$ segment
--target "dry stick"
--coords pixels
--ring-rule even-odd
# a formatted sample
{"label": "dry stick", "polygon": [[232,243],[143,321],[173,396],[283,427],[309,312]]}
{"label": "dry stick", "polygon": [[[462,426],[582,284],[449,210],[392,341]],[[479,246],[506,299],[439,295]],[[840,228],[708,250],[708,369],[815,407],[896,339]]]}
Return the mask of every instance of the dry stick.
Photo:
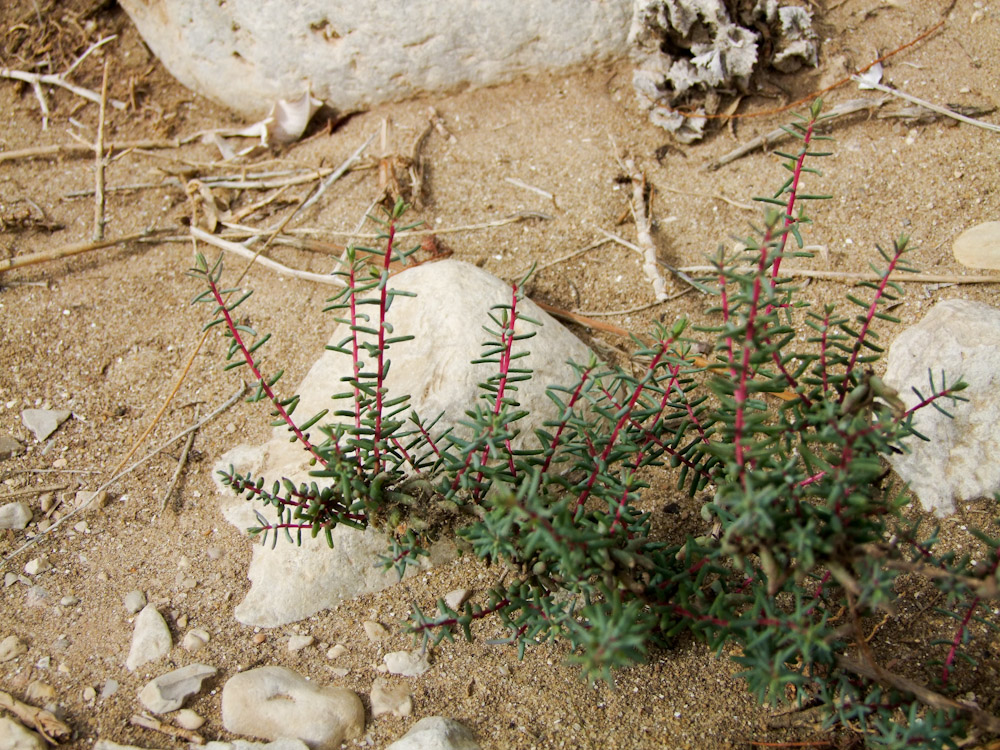
{"label": "dry stick", "polygon": [[[1000,275],[988,276],[989,275],[973,276],[927,274],[919,273],[915,274],[894,272],[889,277],[890,281],[909,283],[947,283],[962,284],[985,283],[1000,283]],[[845,272],[799,269],[782,266],[782,276],[821,279],[855,281],[879,281],[884,277],[876,272]],[[687,273],[718,273],[718,267],[707,265],[681,267],[677,270]],[[736,268],[737,273],[751,272],[755,269],[747,267]]]}
{"label": "dry stick", "polygon": [[345,173],[375,139],[379,135],[379,131],[376,131],[343,162],[327,179],[323,181],[315,192],[297,209],[293,212],[292,217],[312,206],[325,193],[327,189]]}
{"label": "dry stick", "polygon": [[994,734],[1000,733],[1000,718],[974,706],[959,702],[933,691],[914,681],[881,668],[877,668],[843,655],[837,655],[837,663],[841,668],[892,688],[912,695],[927,706],[937,709],[951,709],[968,714],[975,725]]}
{"label": "dry stick", "polygon": [[69,739],[72,732],[71,728],[49,711],[35,707],[14,698],[8,693],[0,691],[0,709],[4,709],[14,714],[25,724],[34,727],[47,742],[54,745]]}
{"label": "dry stick", "polygon": [[[94,145],[83,143],[67,143],[5,151],[0,151],[0,162],[58,155],[63,154],[92,154]],[[110,152],[130,149],[178,149],[181,144],[181,140],[143,140],[141,141],[130,141],[108,144],[106,149]]]}
{"label": "dry stick", "polygon": [[180,432],[123,470],[122,468],[136,451],[144,438],[150,431],[174,396],[193,361],[193,356],[179,382],[154,420],[123,460],[112,472],[112,477],[95,490],[88,501],[66,515],[56,520],[52,525],[23,544],[0,561],[0,570],[4,569],[15,556],[38,543],[54,531],[65,522],[85,511],[99,496],[116,482],[153,458],[157,455],[188,435],[196,431],[222,413],[239,400],[246,391],[246,384],[242,382],[240,388],[224,403],[204,418]]}
{"label": "dry stick", "polygon": [[50,485],[35,487],[24,488],[0,496],[0,500],[7,500],[15,497],[39,494],[47,492],[53,492],[67,489],[69,485],[63,484],[61,485]]}
{"label": "dry stick", "polygon": [[162,733],[175,738],[180,738],[197,745],[201,745],[205,743],[205,739],[201,735],[194,731],[167,724],[147,714],[141,714],[139,715],[133,715],[130,719],[130,724]]}
{"label": "dry stick", "polygon": [[107,59],[104,63],[99,113],[97,138],[94,148],[96,161],[95,166],[95,204],[94,225],[92,240],[98,242],[104,239],[105,217],[105,168],[107,163],[104,154],[104,137],[107,97],[109,66]]}
{"label": "dry stick", "polygon": [[337,276],[301,271],[286,266],[251,250],[242,244],[229,241],[209,233],[195,226],[191,226],[190,231],[191,237],[221,249],[249,259],[251,263],[255,263],[292,277],[324,284],[345,287],[345,282]]}
{"label": "dry stick", "polygon": [[541,264],[535,264],[530,268],[525,269],[521,272],[515,275],[506,277],[509,279],[522,278],[530,271],[537,273],[545,269],[576,257],[613,241],[611,238],[604,238],[595,241],[584,247],[567,254]]}
{"label": "dry stick", "polygon": [[76,243],[52,250],[0,260],[0,274],[13,269],[17,268],[72,256],[95,250],[122,244],[137,240],[146,239],[171,232],[177,232],[177,227],[147,230],[97,242]]}
{"label": "dry stick", "polygon": [[633,188],[631,207],[637,233],[637,242],[643,258],[643,271],[647,279],[652,285],[656,301],[661,302],[667,300],[666,283],[657,266],[656,249],[651,233],[651,219],[648,213],[645,200],[645,192],[646,182],[644,174],[638,170],[632,158],[626,158],[623,163],[629,174]]}
{"label": "dry stick", "polygon": [[859,84],[905,100],[937,113],[956,120],[960,122],[996,132],[1000,132],[1000,125],[980,121],[966,116],[947,108],[916,97],[877,82],[862,79],[856,75],[851,77],[853,81]]}
{"label": "dry stick", "polygon": [[[782,126],[763,135],[757,137],[710,163],[706,167],[706,171],[713,171],[752,152],[757,149],[765,147],[787,137],[791,137],[787,129]],[[840,103],[822,116],[822,122],[863,111],[878,108],[888,101],[888,96],[877,99],[861,98]]]}
{"label": "dry stick", "polygon": [[[161,499],[160,509],[161,513],[165,510],[168,501],[174,490],[182,472],[187,462],[189,453],[194,441],[196,435],[196,431],[192,431],[188,436],[174,472]],[[199,415],[199,407],[196,405],[195,410],[194,418],[197,422]]]}

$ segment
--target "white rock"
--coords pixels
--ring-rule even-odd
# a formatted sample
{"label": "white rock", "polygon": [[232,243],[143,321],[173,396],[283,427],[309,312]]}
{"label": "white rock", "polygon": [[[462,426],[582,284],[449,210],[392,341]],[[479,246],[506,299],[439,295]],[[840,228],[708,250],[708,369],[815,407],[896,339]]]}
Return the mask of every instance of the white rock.
{"label": "white rock", "polygon": [[326,653],[327,658],[332,659],[338,658],[344,654],[349,650],[342,644],[338,643],[331,647]]}
{"label": "white rock", "polygon": [[202,664],[191,664],[158,677],[146,684],[138,694],[139,699],[148,710],[157,714],[174,711],[180,708],[188,697],[197,693],[201,688],[203,680],[216,674],[216,668]]}
{"label": "white rock", "polygon": [[389,636],[389,631],[385,626],[378,622],[370,620],[364,620],[362,625],[368,640],[373,643],[379,642]]}
{"label": "white rock", "polygon": [[401,684],[393,688],[385,678],[378,677],[374,681],[370,693],[370,704],[373,718],[389,713],[399,717],[411,716],[413,707],[410,686]]}
{"label": "white rock", "polygon": [[41,555],[28,561],[24,567],[24,571],[27,575],[34,576],[47,571],[53,567],[51,563],[45,555]]}
{"label": "white rock", "polygon": [[458,722],[451,719],[438,716],[422,718],[401,738],[387,747],[386,750],[480,750],[480,746],[469,729]]}
{"label": "white rock", "polygon": [[57,696],[55,689],[50,685],[39,680],[33,680],[27,687],[25,694],[25,700],[30,703],[38,705],[44,705],[55,700]]}
{"label": "white rock", "polygon": [[445,595],[444,600],[446,605],[455,611],[459,611],[463,604],[468,600],[472,593],[470,589],[461,588],[452,591]]}
{"label": "white rock", "polygon": [[194,628],[185,633],[181,643],[182,647],[189,652],[194,653],[206,645],[210,639],[210,635],[206,630],[199,628]]}
{"label": "white rock", "polygon": [[163,657],[169,652],[172,646],[172,640],[168,626],[153,604],[148,604],[141,611],[135,619],[133,636],[129,654],[124,665],[133,672],[140,666]]}
{"label": "white rock", "polygon": [[194,711],[190,709],[180,709],[173,718],[176,724],[181,727],[193,731],[198,729],[205,724],[205,719]]}
{"label": "white rock", "polygon": [[931,394],[927,370],[933,372],[936,388],[940,387],[942,370],[946,373],[948,384],[955,383],[960,375],[970,386],[960,394],[970,401],[953,403],[946,400],[939,403],[955,417],[950,419],[931,407],[921,409],[914,415],[913,426],[921,434],[929,438],[929,443],[912,437],[906,444],[910,453],[890,455],[889,461],[902,479],[910,484],[925,510],[944,516],[954,512],[954,500],[969,500],[991,495],[1000,489],[1000,462],[997,457],[1000,446],[1000,310],[981,303],[954,299],[940,302],[918,323],[902,332],[890,346],[884,382],[896,389],[908,409],[920,401],[911,388],[917,387],[925,397]]}
{"label": "white rock", "polygon": [[283,667],[270,666],[253,669],[235,675],[226,682],[222,694],[222,716],[224,727],[234,733],[273,740],[290,735],[305,742],[314,750],[336,750],[343,741],[359,738],[364,730],[365,717],[363,705],[356,694],[345,688],[316,686],[296,673]]}
{"label": "white rock", "polygon": [[81,491],[76,492],[74,499],[74,504],[77,509],[82,509],[97,510],[104,506],[107,500],[108,496],[106,491]]}
{"label": "white rock", "polygon": [[297,652],[302,650],[313,644],[314,640],[314,637],[310,635],[294,635],[289,638],[287,649],[290,652]]}
{"label": "white rock", "polygon": [[23,502],[13,502],[0,506],[0,529],[24,529],[32,518],[32,513],[28,505]]}
{"label": "white rock", "polygon": [[99,697],[103,700],[111,697],[117,692],[120,686],[117,680],[111,678],[107,678],[104,683]]}
{"label": "white rock", "polygon": [[427,652],[422,650],[412,652],[402,651],[392,652],[385,655],[383,660],[390,674],[411,677],[416,677],[422,675],[430,669]]}
{"label": "white rock", "polygon": [[33,409],[22,410],[21,416],[23,425],[33,433],[37,441],[42,442],[51,435],[72,413],[67,410]]}
{"label": "white rock", "polygon": [[0,750],[46,750],[47,746],[45,742],[39,734],[24,727],[21,723],[6,717],[0,717]]}
{"label": "white rock", "polygon": [[144,608],[147,602],[145,594],[140,590],[131,590],[125,597],[123,601],[125,607],[127,611],[133,614],[138,612]]}
{"label": "white rock", "polygon": [[316,96],[340,112],[353,111],[376,103],[460,87],[492,85],[529,73],[561,69],[625,54],[632,0],[519,0],[515,2],[441,2],[437,0],[382,0],[376,4],[357,0],[303,0],[286,6],[247,0],[166,0],[153,4],[138,0],[123,0],[122,5],[148,44],[174,76],[186,86],[249,116],[261,117],[278,99],[295,100],[308,85]]}
{"label": "white rock", "polygon": [[27,652],[27,645],[19,638],[15,635],[9,635],[0,642],[0,662],[4,662],[9,661]]}
{"label": "white rock", "polygon": [[[468,364],[482,355],[483,325],[492,325],[488,313],[493,305],[510,303],[511,290],[505,283],[471,264],[448,260],[409,269],[391,278],[393,288],[416,293],[417,297],[396,297],[390,313],[395,336],[414,335],[416,339],[393,346],[389,354],[392,365],[386,384],[390,397],[411,392],[411,408],[426,419],[443,412],[438,431],[457,424],[478,399],[478,386],[496,369],[487,364]],[[275,547],[255,545],[249,573],[252,587],[234,614],[244,624],[272,627],[299,620],[353,597],[383,589],[398,582],[396,573],[375,567],[375,558],[386,550],[386,538],[370,528],[363,533],[340,525],[333,532],[334,549],[330,550],[320,534],[315,540],[305,533],[301,547],[280,539]],[[536,337],[517,342],[516,350],[532,352],[517,365],[534,369],[533,380],[518,384],[518,401],[531,415],[531,421],[521,423],[517,445],[534,445],[534,429],[557,416],[556,406],[545,394],[546,386],[571,384],[576,376],[566,360],[587,363],[592,352],[578,339],[528,299],[519,304],[523,314],[542,323],[539,327],[523,321],[516,333],[535,331]],[[308,454],[288,441],[287,430],[276,428],[270,441],[258,447],[241,446],[222,457],[219,467],[251,472],[270,481],[286,477],[296,483],[316,481],[309,475]],[[332,405],[329,397],[345,388],[341,379],[353,371],[348,357],[326,350],[297,389],[301,397],[296,414],[311,415]],[[220,485],[225,517],[241,529],[259,524],[253,512],[259,509]],[[339,343],[344,333],[336,328],[330,342]]]}
{"label": "white rock", "polygon": [[953,244],[953,254],[958,261],[967,267],[989,269],[1000,269],[1000,221],[993,221],[980,224],[964,231],[956,239]]}
{"label": "white rock", "polygon": [[85,702],[91,703],[95,701],[97,697],[97,693],[96,689],[91,686],[86,686],[83,690],[81,694],[82,697]]}
{"label": "white rock", "polygon": [[309,746],[300,740],[291,738],[281,738],[272,742],[266,743],[249,742],[244,740],[236,740],[232,742],[212,741],[200,747],[199,750],[309,750]]}

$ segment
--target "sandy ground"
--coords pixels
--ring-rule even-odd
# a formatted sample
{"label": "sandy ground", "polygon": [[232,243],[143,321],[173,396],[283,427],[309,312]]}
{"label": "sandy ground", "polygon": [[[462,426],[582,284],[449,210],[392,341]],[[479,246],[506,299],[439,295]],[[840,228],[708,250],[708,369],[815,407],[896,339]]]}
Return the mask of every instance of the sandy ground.
{"label": "sandy ground", "polygon": [[[192,626],[208,629],[212,640],[197,657],[221,672],[189,706],[209,719],[201,734],[225,740],[218,709],[221,686],[235,671],[268,664],[283,664],[321,683],[344,685],[367,697],[383,652],[411,647],[402,623],[413,601],[425,608],[455,587],[485,591],[498,573],[466,558],[253,641],[255,630],[236,623],[231,610],[246,592],[250,541],[221,518],[210,473],[216,458],[236,443],[263,441],[269,430],[263,407],[239,404],[200,430],[179,483],[160,509],[180,448],[170,449],[114,485],[104,508],[89,510],[20,553],[26,532],[0,533],[4,571],[20,573],[29,559],[46,553],[55,568],[35,578],[49,596],[37,602],[20,582],[0,590],[0,638],[16,633],[31,647],[26,655],[0,666],[0,688],[21,697],[33,679],[51,684],[75,734],[71,747],[89,747],[97,737],[149,747],[176,747],[168,738],[127,724],[145,680],[192,660],[181,648],[132,676],[123,666],[133,628],[122,597],[141,588],[167,617],[177,642]],[[487,222],[530,210],[550,217],[438,236],[452,254],[506,278],[595,242],[602,228],[635,240],[616,150],[633,157],[652,186],[660,258],[676,266],[696,264],[760,215],[740,204],[776,189],[783,178],[776,155],[758,152],[711,173],[704,166],[747,140],[789,121],[788,114],[739,121],[694,146],[676,147],[636,109],[627,65],[386,106],[314,128],[300,144],[254,157],[277,168],[339,164],[389,118],[388,152],[406,154],[427,123],[427,107],[435,106],[455,142],[434,131],[426,138],[423,205],[412,216],[439,229]],[[192,261],[191,243],[152,242],[105,249],[0,275],[0,434],[19,438],[28,451],[0,464],[0,502],[21,491],[36,513],[27,533],[38,533],[43,492],[71,508],[75,491],[101,484],[155,417],[195,349],[205,310],[187,304],[200,289],[184,274]],[[446,643],[434,649],[432,671],[413,681],[414,717],[369,720],[368,739],[382,748],[422,716],[443,714],[469,725],[487,748],[604,748],[737,747],[805,739],[849,746],[853,736],[825,734],[816,726],[773,728],[774,711],[754,705],[730,662],[688,638],[652,655],[649,665],[619,672],[616,689],[588,686],[564,660],[563,645],[540,645],[519,662],[511,648],[486,645],[496,628],[487,623],[474,643]],[[933,273],[971,274],[952,260],[949,244],[963,228],[1000,217],[997,135],[942,120],[912,122],[871,115],[854,116],[833,125],[834,154],[805,189],[831,193],[834,200],[813,207],[806,242],[827,248],[809,267],[862,272],[877,258],[874,245],[908,232],[919,246],[911,262]],[[8,66],[48,56],[61,65],[105,33],[121,34],[75,72],[74,82],[99,90],[104,59],[112,64],[110,95],[130,104],[108,114],[107,141],[170,138],[237,124],[232,115],[183,89],[152,58],[120,10],[82,1],[45,6],[45,33],[38,33],[33,2],[13,0],[0,11]],[[94,212],[94,180],[93,157],[65,154],[0,162],[0,260],[90,239]],[[938,33],[890,61],[886,80],[931,101],[984,108],[1000,106],[1000,12],[983,1],[957,0]],[[809,92],[911,39],[941,20],[945,0],[828,0],[818,19],[824,48],[819,71],[770,79],[763,95],[745,99],[740,111],[764,110]],[[615,313],[601,319],[640,333],[651,320],[700,315],[706,301],[693,293],[637,313],[619,313],[654,299],[635,252],[609,244],[538,272],[528,290],[532,297],[573,311]],[[257,293],[246,309],[258,329],[275,332],[269,359],[286,367],[285,383],[295,384],[321,350],[332,324],[318,312],[329,290],[255,266],[243,282]],[[99,108],[64,91],[51,92],[52,121],[45,131],[31,88],[0,80],[0,149],[74,143],[68,129],[93,139]],[[218,334],[209,339],[140,454],[162,443],[232,394],[239,381],[220,370],[224,343]],[[178,149],[133,150],[107,167],[106,185],[162,184],[169,175],[199,176],[240,172],[220,163],[216,147],[194,143]],[[111,238],[150,227],[179,226],[192,212],[182,186],[164,185],[108,193],[106,232]],[[294,224],[326,233],[354,229],[378,193],[377,141],[363,161]],[[906,675],[928,682],[936,670],[907,654],[950,629],[923,605],[921,586],[901,591],[900,618],[884,626],[875,642]],[[910,325],[938,300],[955,296],[995,303],[997,285],[915,286],[895,313]],[[997,651],[986,649],[976,669],[964,664],[955,679],[988,710],[1000,710]],[[702,533],[697,508],[663,481],[655,489],[658,503],[679,505],[662,523],[668,534]],[[36,444],[19,419],[23,408],[71,409],[74,415],[46,443]],[[333,266],[328,254],[277,247],[272,256],[292,267],[326,273]],[[285,644],[296,632],[348,647],[348,654],[331,663],[319,644],[292,655]],[[945,526],[946,534],[991,521],[988,503],[964,506]],[[599,330],[573,329],[607,357],[629,346],[626,339]],[[812,302],[842,298],[844,282],[814,280],[803,293]],[[369,643],[360,624],[365,618],[384,622],[394,634],[380,645]],[[115,696],[87,702],[85,688],[100,690],[109,677],[122,683]],[[218,191],[236,209],[267,194]],[[268,224],[288,214],[285,207],[248,218],[247,223]],[[19,50],[11,50],[21,22],[34,29]],[[828,96],[833,103],[859,96],[846,86]],[[509,177],[542,189],[553,199],[511,183]],[[304,196],[308,185],[289,188],[283,197]],[[669,291],[682,292],[685,284],[668,278]]]}

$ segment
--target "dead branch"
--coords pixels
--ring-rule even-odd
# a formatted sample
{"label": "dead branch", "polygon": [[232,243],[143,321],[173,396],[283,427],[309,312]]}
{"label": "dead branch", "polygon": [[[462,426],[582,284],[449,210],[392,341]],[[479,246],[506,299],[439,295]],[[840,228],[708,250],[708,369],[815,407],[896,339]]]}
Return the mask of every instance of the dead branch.
{"label": "dead branch", "polygon": [[179,738],[200,746],[205,743],[205,739],[197,732],[167,724],[147,714],[133,715],[130,719],[130,724],[162,733],[174,738]]}
{"label": "dead branch", "polygon": [[105,217],[105,170],[107,163],[104,154],[104,138],[108,83],[109,63],[105,60],[102,82],[97,137],[94,148],[95,154],[95,204],[94,225],[92,237],[93,242],[99,242],[104,239]]}
{"label": "dead branch", "polygon": [[[957,284],[1000,283],[1000,275],[976,275],[970,276],[941,274],[905,273],[893,272],[889,277],[890,281],[905,283],[952,283]],[[874,272],[845,272],[790,268],[782,265],[781,276],[792,277],[852,281],[880,281],[882,276]],[[682,266],[678,270],[687,273],[717,273],[718,269],[712,265]],[[754,272],[750,267],[740,267],[734,270],[739,273]]]}
{"label": "dead branch", "polygon": [[47,742],[53,745],[69,739],[71,734],[71,728],[50,712],[22,702],[14,698],[8,693],[0,691],[0,709],[4,709],[12,713],[25,724],[35,728]]}
{"label": "dead branch", "polygon": [[852,80],[868,88],[872,88],[895,97],[903,99],[924,108],[960,122],[995,132],[1000,132],[1000,125],[983,122],[961,114],[949,108],[940,106],[872,80],[864,79],[854,74]]}
{"label": "dead branch", "polygon": [[633,159],[627,157],[623,163],[628,172],[633,188],[631,207],[637,233],[637,243],[641,251],[643,262],[642,268],[647,280],[651,282],[656,301],[661,302],[667,300],[666,283],[657,266],[656,249],[651,233],[651,219],[647,210],[645,193],[646,183],[645,175],[638,169]]}
{"label": "dead branch", "polygon": [[175,227],[153,230],[147,230],[122,236],[118,238],[103,240],[97,242],[77,243],[42,252],[0,260],[0,274],[13,269],[76,255],[95,250],[123,244],[141,239],[145,239],[177,231]]}
{"label": "dead branch", "polygon": [[[88,155],[93,153],[93,144],[81,143],[66,143],[4,151],[0,151],[0,162],[16,160],[37,158],[64,154],[75,155]],[[109,154],[118,151],[133,149],[175,149],[180,148],[181,140],[141,140],[106,144],[106,149]]]}

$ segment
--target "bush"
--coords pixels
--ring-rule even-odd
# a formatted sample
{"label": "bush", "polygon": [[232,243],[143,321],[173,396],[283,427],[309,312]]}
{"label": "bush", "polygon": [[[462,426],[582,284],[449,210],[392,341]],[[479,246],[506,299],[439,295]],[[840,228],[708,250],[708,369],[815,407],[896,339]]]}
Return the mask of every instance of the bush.
{"label": "bush", "polygon": [[[267,338],[236,322],[232,313],[247,297],[229,303],[220,282],[223,267],[199,256],[193,272],[207,287],[197,299],[212,303],[230,341],[229,367],[248,367],[258,387],[251,401],[269,400],[274,415],[313,456],[316,482],[297,486],[234,472],[223,473],[233,491],[274,509],[275,519],[258,512],[260,536],[327,533],[338,524],[384,528],[392,541],[383,563],[403,573],[441,533],[456,533],[480,559],[507,566],[509,573],[484,603],[412,614],[411,630],[437,642],[489,616],[498,618],[519,650],[548,639],[565,638],[585,676],[613,681],[613,669],[637,663],[683,631],[694,632],[716,650],[733,652],[751,691],[761,701],[819,707],[828,726],[840,725],[861,734],[867,744],[890,747],[953,745],[972,726],[996,734],[1000,720],[949,697],[959,659],[968,655],[974,619],[995,630],[996,623],[980,615],[987,600],[996,598],[1000,541],[978,533],[981,562],[939,550],[937,529],[926,534],[902,512],[908,498],[892,483],[882,458],[916,437],[911,416],[919,408],[945,409],[964,386],[932,375],[919,405],[909,410],[871,368],[881,353],[874,322],[897,322],[886,310],[902,291],[888,274],[904,269],[909,240],[901,236],[882,256],[886,264],[879,281],[861,284],[866,293],[846,296],[855,314],[809,309],[779,270],[784,258],[803,255],[799,228],[809,220],[801,204],[827,197],[800,193],[800,178],[823,153],[815,151],[820,103],[788,130],[799,139],[799,151],[782,155],[789,177],[768,203],[763,223],[734,258],[717,251],[714,277],[699,282],[715,299],[715,326],[695,330],[712,334],[715,348],[707,358],[696,355],[686,319],[635,339],[638,372],[593,361],[575,366],[576,382],[548,390],[560,416],[537,431],[531,448],[511,447],[524,413],[517,402],[517,385],[532,375],[511,352],[520,311],[521,291],[516,284],[509,303],[492,310],[494,329],[480,359],[496,368],[467,412],[464,437],[408,416],[406,397],[388,398],[383,384],[391,350],[389,263],[405,257],[394,236],[405,207],[399,202],[386,214],[383,250],[350,248],[344,288],[327,306],[349,332],[336,348],[354,358],[355,370],[336,414],[347,421],[321,427],[322,441],[307,433],[326,413],[295,423],[296,397],[280,399],[273,389],[280,375],[262,375],[257,352]],[[951,638],[921,649],[927,661],[936,657],[941,677],[933,691],[881,667],[866,638],[865,619],[893,613],[898,576],[921,575],[939,589],[956,624]],[[652,466],[672,471],[679,486],[699,499],[708,532],[678,545],[655,539],[643,500]]]}

